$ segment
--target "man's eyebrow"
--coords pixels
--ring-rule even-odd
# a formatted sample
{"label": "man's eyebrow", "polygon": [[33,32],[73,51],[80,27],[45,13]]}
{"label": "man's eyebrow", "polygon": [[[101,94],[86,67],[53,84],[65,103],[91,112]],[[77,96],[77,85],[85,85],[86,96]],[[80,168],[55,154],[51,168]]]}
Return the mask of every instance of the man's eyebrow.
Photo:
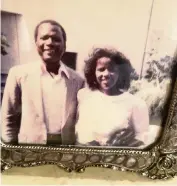
{"label": "man's eyebrow", "polygon": [[41,35],[40,38],[49,37],[47,34],[43,34],[45,35]]}

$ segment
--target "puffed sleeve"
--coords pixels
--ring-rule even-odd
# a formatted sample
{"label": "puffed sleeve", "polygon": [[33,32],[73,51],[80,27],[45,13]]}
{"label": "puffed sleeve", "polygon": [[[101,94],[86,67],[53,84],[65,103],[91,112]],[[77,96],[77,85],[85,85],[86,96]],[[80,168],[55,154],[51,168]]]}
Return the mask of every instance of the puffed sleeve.
{"label": "puffed sleeve", "polygon": [[134,105],[132,111],[131,123],[134,129],[135,133],[135,139],[136,139],[143,142],[145,144],[146,144],[148,139],[149,123],[149,114],[147,105],[144,100],[143,100],[139,98],[137,100],[135,97],[134,101]]}

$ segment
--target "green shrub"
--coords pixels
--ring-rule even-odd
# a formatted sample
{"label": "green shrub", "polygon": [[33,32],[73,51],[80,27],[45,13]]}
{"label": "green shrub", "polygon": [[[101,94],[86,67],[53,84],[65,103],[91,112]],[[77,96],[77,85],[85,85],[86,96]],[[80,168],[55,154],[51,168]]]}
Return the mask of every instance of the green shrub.
{"label": "green shrub", "polygon": [[149,111],[150,118],[151,117],[161,117],[162,115],[163,108],[166,100],[167,92],[169,88],[170,82],[170,78],[173,61],[173,59],[169,56],[164,56],[166,57],[162,58],[158,61],[154,60],[146,63],[149,65],[144,76],[140,79],[139,77],[138,80],[134,79],[132,79],[131,84],[129,90],[129,92],[142,98],[147,104]]}

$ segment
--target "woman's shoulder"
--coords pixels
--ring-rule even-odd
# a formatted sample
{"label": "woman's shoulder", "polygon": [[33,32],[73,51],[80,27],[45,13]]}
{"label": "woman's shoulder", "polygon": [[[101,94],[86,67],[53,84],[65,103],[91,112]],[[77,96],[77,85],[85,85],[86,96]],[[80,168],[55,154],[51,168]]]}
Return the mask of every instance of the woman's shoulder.
{"label": "woman's shoulder", "polygon": [[92,92],[89,88],[85,87],[86,88],[83,88],[78,91],[78,95],[84,95],[89,93],[93,93]]}
{"label": "woman's shoulder", "polygon": [[84,88],[83,88],[79,90],[77,96],[79,101],[80,100],[84,98],[89,97],[94,94],[94,93],[95,92],[90,89],[86,87]]}
{"label": "woman's shoulder", "polygon": [[144,100],[140,97],[136,95],[132,94],[128,92],[126,92],[126,99],[127,101],[132,103],[136,106],[141,107],[147,107],[147,105],[145,101],[146,100]]}

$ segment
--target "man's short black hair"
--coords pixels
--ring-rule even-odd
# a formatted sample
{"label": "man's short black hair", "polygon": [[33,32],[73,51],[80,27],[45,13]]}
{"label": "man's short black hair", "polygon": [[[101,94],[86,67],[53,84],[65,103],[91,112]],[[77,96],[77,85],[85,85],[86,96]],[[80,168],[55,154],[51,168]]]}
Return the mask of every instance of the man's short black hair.
{"label": "man's short black hair", "polygon": [[64,41],[66,42],[67,38],[66,33],[64,29],[61,25],[62,24],[60,24],[54,20],[48,19],[49,20],[44,20],[39,23],[36,27],[34,33],[34,38],[36,42],[37,39],[39,26],[43,24],[44,23],[48,23],[52,25],[56,25],[57,26],[61,29]]}

